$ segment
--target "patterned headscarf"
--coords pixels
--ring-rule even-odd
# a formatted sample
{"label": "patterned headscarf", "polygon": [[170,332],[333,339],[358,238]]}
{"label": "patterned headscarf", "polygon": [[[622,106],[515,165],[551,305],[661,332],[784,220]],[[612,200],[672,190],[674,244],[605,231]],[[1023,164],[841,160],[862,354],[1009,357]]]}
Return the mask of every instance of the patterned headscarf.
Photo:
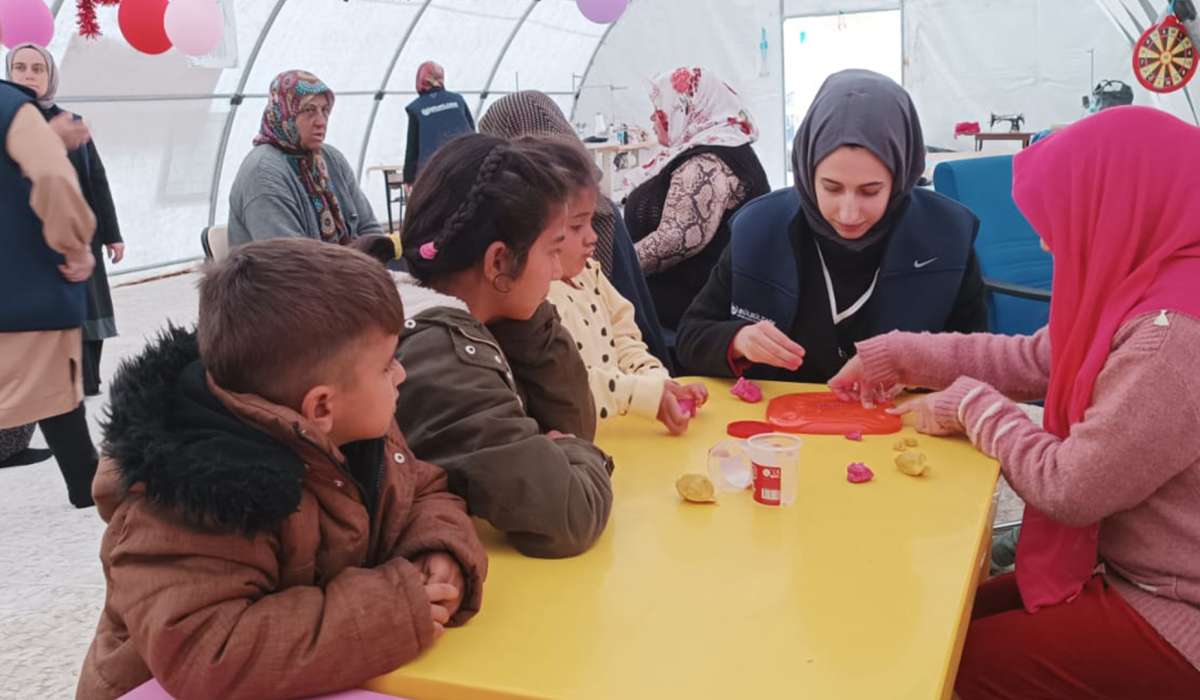
{"label": "patterned headscarf", "polygon": [[[525,136],[539,136],[546,135],[579,139],[558,105],[549,96],[537,91],[523,91],[508,95],[496,101],[481,118],[478,125],[479,132],[509,140]],[[597,235],[595,256],[607,277],[612,273],[615,226],[615,211],[610,199],[602,196],[597,199],[597,207],[591,223]]]}
{"label": "patterned headscarf", "polygon": [[668,144],[643,165],[636,174],[630,176],[629,185],[636,185],[653,177],[684,152],[699,146],[721,146],[736,147],[755,142],[758,137],[758,130],[740,98],[732,88],[706,69],[681,67],[671,72],[661,74],[653,80],[650,90],[650,98],[655,110],[652,117],[655,123],[663,126],[668,136]]}
{"label": "patterned headscarf", "polygon": [[48,76],[48,83],[46,91],[37,98],[38,105],[44,110],[53,108],[58,87],[58,71],[53,57],[48,50],[34,43],[22,43],[12,48],[6,56],[6,78],[12,82],[12,72],[16,54],[23,49],[31,49],[40,54],[45,62]]}
{"label": "patterned headscarf", "polygon": [[268,102],[264,110],[260,131],[253,141],[254,145],[270,144],[287,155],[295,168],[319,220],[321,240],[344,244],[352,239],[333,190],[323,152],[306,150],[302,147],[296,121],[301,110],[317,96],[326,95],[331,110],[335,97],[333,92],[313,74],[298,69],[281,73],[271,82]]}
{"label": "patterned headscarf", "polygon": [[423,94],[431,90],[444,87],[445,79],[444,69],[438,64],[432,61],[427,61],[419,65],[416,76],[416,89],[419,94]]}

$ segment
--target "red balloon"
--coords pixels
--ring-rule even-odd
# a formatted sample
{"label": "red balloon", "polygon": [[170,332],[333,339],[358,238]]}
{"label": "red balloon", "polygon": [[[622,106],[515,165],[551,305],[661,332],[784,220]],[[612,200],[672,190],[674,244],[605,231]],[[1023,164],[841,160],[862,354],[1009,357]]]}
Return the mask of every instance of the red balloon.
{"label": "red balloon", "polygon": [[164,53],[173,46],[165,31],[164,18],[169,0],[121,0],[118,12],[118,21],[121,32],[131,46],[140,52],[152,55]]}

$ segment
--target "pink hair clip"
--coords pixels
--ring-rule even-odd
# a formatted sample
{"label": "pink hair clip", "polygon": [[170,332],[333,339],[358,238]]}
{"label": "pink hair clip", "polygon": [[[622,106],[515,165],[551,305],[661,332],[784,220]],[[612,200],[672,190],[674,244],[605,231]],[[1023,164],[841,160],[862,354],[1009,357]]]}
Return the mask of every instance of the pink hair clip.
{"label": "pink hair clip", "polygon": [[438,251],[436,246],[433,241],[429,241],[420,246],[419,251],[421,257],[426,260],[431,260],[435,258]]}

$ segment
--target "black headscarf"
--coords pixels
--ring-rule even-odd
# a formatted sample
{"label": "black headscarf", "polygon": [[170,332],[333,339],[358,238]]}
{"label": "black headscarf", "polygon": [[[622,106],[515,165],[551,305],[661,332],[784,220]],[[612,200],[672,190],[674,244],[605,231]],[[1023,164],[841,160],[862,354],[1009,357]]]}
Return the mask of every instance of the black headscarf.
{"label": "black headscarf", "polygon": [[[908,93],[894,81],[878,73],[856,69],[838,72],[830,76],[821,87],[795,137],[792,156],[795,185],[799,191],[803,212],[810,227],[819,237],[850,251],[862,251],[885,239],[925,169],[925,148],[918,114]],[[861,238],[854,240],[843,239],[821,215],[815,190],[814,175],[817,165],[835,150],[844,146],[857,146],[869,150],[889,169],[893,177],[892,190],[886,212],[877,224]]]}

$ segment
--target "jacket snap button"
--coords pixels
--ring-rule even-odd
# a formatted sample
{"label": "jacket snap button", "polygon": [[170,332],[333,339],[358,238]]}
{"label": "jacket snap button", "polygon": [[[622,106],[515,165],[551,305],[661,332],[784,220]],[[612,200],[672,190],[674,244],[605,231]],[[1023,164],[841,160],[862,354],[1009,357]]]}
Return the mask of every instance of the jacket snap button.
{"label": "jacket snap button", "polygon": [[404,322],[404,327],[411,330],[416,327],[416,323],[414,319],[409,319]]}
{"label": "jacket snap button", "polygon": [[394,453],[394,459],[396,463],[400,464],[404,464],[406,460],[404,455],[400,452]]}
{"label": "jacket snap button", "polygon": [[476,349],[473,345],[468,345],[464,347],[465,352],[470,355],[474,355],[476,353]]}

